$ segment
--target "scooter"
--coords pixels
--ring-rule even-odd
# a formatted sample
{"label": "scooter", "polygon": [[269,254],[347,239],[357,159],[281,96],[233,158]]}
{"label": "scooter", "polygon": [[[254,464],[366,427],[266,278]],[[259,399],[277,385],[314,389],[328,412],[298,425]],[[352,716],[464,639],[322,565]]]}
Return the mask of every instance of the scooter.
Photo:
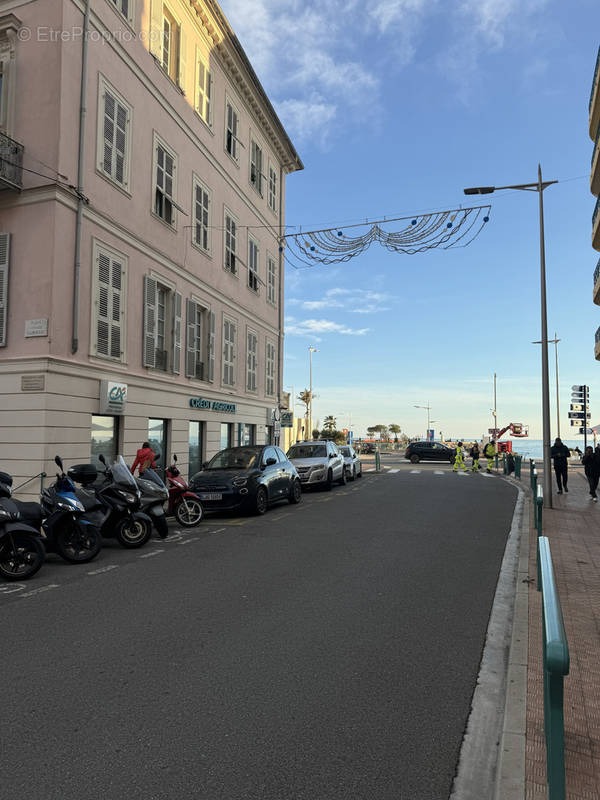
{"label": "scooter", "polygon": [[102,536],[107,538],[115,537],[124,548],[137,548],[142,546],[149,540],[152,530],[152,519],[146,514],[141,512],[140,491],[122,456],[118,456],[116,461],[111,467],[107,466],[104,456],[100,454],[99,459],[105,468],[96,482],[97,472],[94,465],[79,465],[68,470],[68,475],[76,482],[82,484],[82,488],[77,490],[77,497],[85,504],[97,500],[100,504],[101,520],[100,531]]}
{"label": "scooter", "polygon": [[[146,471],[140,476],[135,478],[137,485],[141,492],[141,508],[143,512],[149,515],[160,538],[163,539],[167,537],[168,533],[168,525],[164,508],[164,504],[169,498],[167,487],[156,473],[151,469]],[[159,456],[155,456],[156,461]]]}
{"label": "scooter", "polygon": [[174,515],[178,523],[183,527],[194,527],[200,523],[204,514],[199,495],[189,490],[189,485],[181,475],[177,467],[177,455],[173,454],[173,463],[166,471],[169,497],[168,514]]}
{"label": "scooter", "polygon": [[23,521],[16,503],[10,499],[12,492],[12,477],[6,473],[0,473],[0,575],[9,580],[23,580],[32,577],[43,565],[45,558],[45,551],[40,532]]}

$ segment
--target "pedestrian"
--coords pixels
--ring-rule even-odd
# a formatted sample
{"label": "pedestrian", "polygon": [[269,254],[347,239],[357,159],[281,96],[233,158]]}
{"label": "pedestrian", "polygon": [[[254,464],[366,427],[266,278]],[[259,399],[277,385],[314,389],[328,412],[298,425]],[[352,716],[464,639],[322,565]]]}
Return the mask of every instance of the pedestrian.
{"label": "pedestrian", "polygon": [[149,443],[147,441],[142,444],[142,448],[137,451],[136,457],[131,469],[132,474],[135,474],[136,467],[139,467],[139,476],[157,482],[158,475],[154,472],[156,467],[155,458],[155,454],[151,448]]}
{"label": "pedestrian", "polygon": [[462,445],[463,445],[462,441],[458,441],[457,445],[455,458],[453,466],[453,471],[457,472],[459,468],[463,470],[463,472],[468,472],[467,468],[464,462],[463,456]]}
{"label": "pedestrian", "polygon": [[567,485],[568,479],[568,465],[569,449],[563,444],[561,439],[557,437],[554,444],[551,449],[551,457],[554,462],[554,468],[558,489],[558,494],[562,494],[564,490],[568,494],[568,489]]}
{"label": "pedestrian", "polygon": [[515,470],[515,463],[513,454],[509,451],[507,454],[507,469],[508,475],[511,475]]}
{"label": "pedestrian", "polygon": [[480,455],[481,455],[478,444],[476,441],[470,449],[470,455],[472,459],[472,465],[471,469],[473,472],[478,471],[481,469],[479,462]]}
{"label": "pedestrian", "polygon": [[491,439],[484,447],[484,454],[487,460],[486,471],[487,473],[491,474],[491,470],[492,462],[496,454],[495,440]]}
{"label": "pedestrian", "polygon": [[595,452],[591,446],[587,446],[582,461],[590,489],[590,496],[594,502],[597,502],[597,489],[600,478],[600,452],[598,452],[598,447]]}

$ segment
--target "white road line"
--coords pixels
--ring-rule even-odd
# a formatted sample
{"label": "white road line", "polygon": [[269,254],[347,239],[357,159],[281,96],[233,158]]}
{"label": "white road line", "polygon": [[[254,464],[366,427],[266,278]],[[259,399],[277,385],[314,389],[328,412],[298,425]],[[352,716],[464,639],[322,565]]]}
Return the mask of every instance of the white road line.
{"label": "white road line", "polygon": [[489,473],[482,472],[481,475],[482,477],[489,478],[493,477],[493,475]]}
{"label": "white road line", "polygon": [[213,533],[214,534],[226,531],[226,528],[221,528],[213,531],[208,532],[211,533]]}
{"label": "white road line", "polygon": [[401,470],[397,469],[390,469],[390,474],[394,474],[399,472]]}
{"label": "white road line", "polygon": [[165,552],[164,549],[157,549],[147,553],[139,556],[139,558],[147,558],[155,556],[163,552]]}
{"label": "white road line", "polygon": [[366,469],[365,472],[371,472],[375,471],[375,467],[373,467]]}
{"label": "white road line", "polygon": [[49,584],[51,585],[46,585],[35,589],[29,592],[19,595],[21,597],[30,597],[55,588],[59,588],[59,584]]}
{"label": "white road line", "polygon": [[199,537],[193,537],[195,538],[190,538],[183,541],[179,542],[179,545],[185,545],[199,540]]}
{"label": "white road line", "polygon": [[106,566],[93,571],[88,571],[87,575],[94,575],[104,573],[118,568],[118,565],[108,565]]}
{"label": "white road line", "polygon": [[434,470],[434,474],[437,475],[444,475],[445,473],[444,471],[440,470]]}
{"label": "white road line", "polygon": [[411,470],[410,473],[413,474],[420,474],[421,472],[421,470]]}
{"label": "white road line", "polygon": [[469,474],[463,471],[457,471],[456,474],[463,476],[467,476],[465,475]]}

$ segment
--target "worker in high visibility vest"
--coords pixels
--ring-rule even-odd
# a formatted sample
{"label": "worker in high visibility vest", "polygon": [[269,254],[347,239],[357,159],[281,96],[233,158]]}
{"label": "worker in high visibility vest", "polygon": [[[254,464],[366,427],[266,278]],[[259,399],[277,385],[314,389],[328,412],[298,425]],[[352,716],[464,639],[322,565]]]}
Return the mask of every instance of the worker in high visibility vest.
{"label": "worker in high visibility vest", "polygon": [[486,472],[491,474],[492,461],[496,455],[496,451],[495,442],[493,438],[484,448],[484,454],[487,460],[487,465]]}
{"label": "worker in high visibility vest", "polygon": [[470,453],[472,460],[472,466],[471,468],[473,472],[479,471],[481,469],[479,461],[481,455],[478,444],[476,441],[471,448]]}
{"label": "worker in high visibility vest", "polygon": [[468,471],[463,459],[462,444],[463,444],[460,440],[457,444],[455,458],[453,466],[453,471],[457,472],[460,467],[464,473]]}

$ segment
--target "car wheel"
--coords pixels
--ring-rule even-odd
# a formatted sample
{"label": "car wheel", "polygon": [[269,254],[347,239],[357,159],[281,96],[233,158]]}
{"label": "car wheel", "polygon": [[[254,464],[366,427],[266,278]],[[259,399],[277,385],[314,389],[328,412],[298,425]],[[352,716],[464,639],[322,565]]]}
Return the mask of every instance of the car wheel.
{"label": "car wheel", "polygon": [[362,478],[362,464],[359,464],[359,470],[357,476],[358,478]]}
{"label": "car wheel", "polygon": [[268,504],[268,499],[266,490],[263,486],[259,486],[256,493],[254,510],[257,515],[262,515],[266,512]]}
{"label": "car wheel", "polygon": [[350,475],[350,480],[353,481],[356,479],[356,467],[357,466],[353,465],[352,470],[351,477]]}
{"label": "car wheel", "polygon": [[347,481],[347,478],[345,466],[344,466],[342,470],[342,473],[338,483],[342,486],[346,485]]}
{"label": "car wheel", "polygon": [[288,502],[291,504],[296,504],[301,501],[302,493],[302,489],[300,481],[296,478],[292,483],[288,497]]}
{"label": "car wheel", "polygon": [[328,471],[326,480],[324,484],[324,489],[327,491],[331,491],[333,482],[333,474],[331,469],[328,470]]}
{"label": "car wheel", "polygon": [[415,454],[410,455],[410,459],[411,463],[415,464],[419,462],[420,458],[419,455]]}

